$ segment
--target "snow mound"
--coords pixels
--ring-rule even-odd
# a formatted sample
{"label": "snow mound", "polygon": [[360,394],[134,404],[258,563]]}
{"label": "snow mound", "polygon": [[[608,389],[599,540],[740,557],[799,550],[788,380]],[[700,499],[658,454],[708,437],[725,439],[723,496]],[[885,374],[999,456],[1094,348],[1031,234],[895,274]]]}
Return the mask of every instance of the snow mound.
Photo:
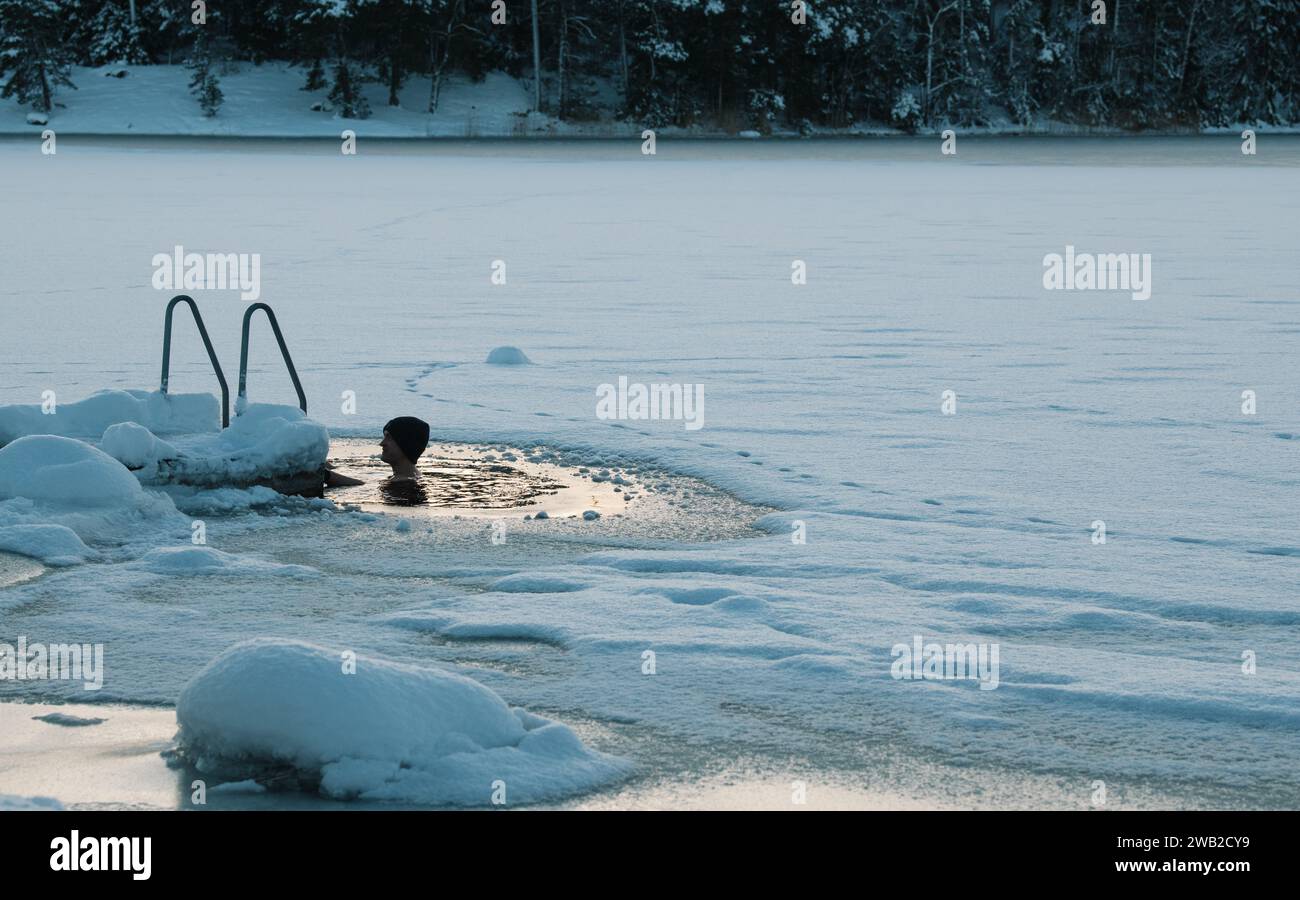
{"label": "snow mound", "polygon": [[216,432],[220,425],[220,406],[215,396],[208,394],[163,394],[158,392],[105,390],[80,401],[53,405],[49,414],[38,404],[0,406],[0,446],[27,435],[48,434],[97,440],[109,426],[131,421],[156,434]]}
{"label": "snow mound", "polygon": [[221,783],[209,788],[209,793],[240,794],[250,794],[265,793],[267,788],[251,779],[241,781]]}
{"label": "snow mound", "polygon": [[207,546],[181,546],[158,548],[147,553],[131,565],[156,574],[169,575],[208,575],[217,574],[265,576],[270,575],[311,576],[319,574],[316,570],[306,566],[274,563],[227,553]]}
{"label": "snow mound", "polygon": [[215,435],[202,435],[189,440],[177,438],[174,442],[180,455],[158,464],[158,479],[203,485],[243,486],[261,480],[288,476],[321,469],[328,455],[330,437],[324,426],[310,419],[297,407],[271,404],[248,404],[228,428]]}
{"label": "snow mound", "polygon": [[735,594],[716,601],[712,606],[717,610],[741,614],[760,614],[769,612],[771,607],[766,601],[749,595]]}
{"label": "snow mound", "polygon": [[19,438],[0,449],[0,549],[21,553],[54,565],[69,565],[89,559],[95,553],[86,545],[98,542],[119,543],[133,535],[186,525],[169,497],[145,489],[122,464],[100,450],[80,440],[52,435],[34,435]]}
{"label": "snow mound", "polygon": [[132,503],[142,495],[142,487],[122,464],[107,454],[82,441],[50,435],[35,435],[20,438],[0,449],[0,501],[23,497],[42,503],[88,507],[112,506]]}
{"label": "snow mound", "polygon": [[104,432],[100,445],[101,449],[130,469],[142,469],[156,465],[158,460],[177,456],[178,452],[173,446],[159,439],[147,428],[135,422],[122,422],[109,426]]}
{"label": "snow mound", "polygon": [[498,579],[492,585],[492,590],[510,593],[559,593],[580,591],[589,588],[590,584],[582,580],[553,575],[526,573],[519,573]]}
{"label": "snow mound", "polygon": [[193,480],[221,484],[295,474],[320,467],[328,451],[328,433],[295,407],[254,406],[229,429],[216,434],[178,435],[172,443],[161,441],[146,427],[135,422],[113,423],[103,430],[103,451],[86,441],[57,435],[37,434],[20,437],[0,448],[0,550],[22,554],[56,566],[74,565],[97,557],[96,544],[145,544],[150,550],[138,564],[147,571],[163,574],[245,573],[307,575],[316,570],[234,557],[206,547],[168,547],[189,532],[189,521],[178,509],[179,502],[189,515],[217,514],[292,502],[302,509],[329,507],[329,502],[288,498],[265,486],[209,489],[168,485],[177,497],[141,485],[172,480],[176,468],[188,471]]}
{"label": "snow mound", "polygon": [[304,783],[318,783],[322,794],[339,799],[389,800],[433,806],[486,806],[503,791],[506,804],[528,803],[575,794],[627,774],[628,762],[586,749],[568,727],[508,706],[496,693],[469,678],[447,671],[359,657],[354,674],[345,674],[342,655],[308,643],[264,638],[239,643],[217,657],[183,688],[177,704],[178,748],[200,771],[235,780],[269,767],[291,765]]}
{"label": "snow mound", "polygon": [[27,523],[26,524],[0,525],[0,549],[36,559],[53,566],[68,566],[84,562],[94,557],[95,553],[67,526],[52,524]]}
{"label": "snow mound", "polygon": [[[202,486],[241,487],[319,470],[328,456],[329,436],[325,427],[307,418],[298,407],[270,404],[245,404],[227,430],[219,428],[220,408],[216,397],[205,394],[175,395],[138,391],[102,391],[80,402],[55,405],[53,414],[45,414],[39,405],[0,406],[0,446],[36,435],[54,435],[98,443],[104,453],[135,473],[134,477],[143,484],[181,483]],[[82,490],[81,483],[69,485],[69,490]],[[159,440],[160,433],[169,437],[169,441]]]}
{"label": "snow mound", "polygon": [[333,509],[332,501],[319,498],[289,497],[269,487],[257,485],[246,488],[221,487],[213,488],[203,488],[192,486],[171,485],[166,491],[180,511],[191,516],[222,516],[255,509]]}
{"label": "snow mound", "polygon": [[521,349],[511,346],[502,346],[493,349],[487,356],[486,363],[496,365],[532,365],[531,361]]}

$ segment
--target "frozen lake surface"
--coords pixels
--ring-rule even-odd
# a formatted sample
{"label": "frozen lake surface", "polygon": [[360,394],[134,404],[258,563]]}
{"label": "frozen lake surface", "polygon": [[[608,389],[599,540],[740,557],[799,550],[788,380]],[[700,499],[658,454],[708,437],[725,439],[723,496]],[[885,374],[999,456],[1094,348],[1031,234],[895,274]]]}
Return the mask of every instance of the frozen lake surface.
{"label": "frozen lake surface", "polygon": [[[2,700],[174,705],[185,682],[231,644],[254,635],[295,638],[402,662],[449,664],[519,706],[571,725],[587,745],[634,762],[635,776],[568,801],[588,805],[748,804],[754,787],[803,780],[831,804],[1089,806],[1101,780],[1110,805],[1300,807],[1300,509],[1300,294],[1295,283],[1300,140],[1264,136],[1253,158],[1230,136],[1194,139],[962,140],[957,158],[941,158],[936,141],[661,143],[654,158],[627,144],[362,144],[353,158],[322,142],[61,140],[57,156],[41,156],[36,138],[1,142],[0,404],[76,401],[98,389],[157,387],[162,309],[174,292],[151,288],[152,256],[173,250],[261,254],[261,299],[275,307],[307,392],[310,414],[338,436],[369,441],[396,414],[428,419],[436,440],[556,446],[593,466],[654,468],[697,478],[768,512],[749,536],[700,534],[684,515],[680,533],[614,539],[601,520],[549,531],[530,521],[496,544],[484,522],[439,518],[431,529],[398,530],[394,520],[283,507],[208,518],[209,546],[295,569],[168,575],[132,563],[148,546],[127,534],[113,555],[0,589],[0,640],[103,641],[108,672],[97,696],[66,683],[0,683]],[[1066,250],[1151,254],[1152,292],[1044,290],[1043,257]],[[893,647],[915,640],[998,645],[999,685],[891,678]],[[704,385],[703,425],[596,417],[596,390],[618,380]],[[289,404],[294,393],[264,322],[254,322],[249,398]],[[196,292],[228,376],[234,376],[243,307],[237,292]],[[216,390],[192,323],[177,318],[171,380],[174,391]],[[534,365],[485,365],[489,350],[517,345]],[[791,284],[792,261],[806,262],[808,284]],[[506,284],[492,284],[494,260],[505,262]]]}

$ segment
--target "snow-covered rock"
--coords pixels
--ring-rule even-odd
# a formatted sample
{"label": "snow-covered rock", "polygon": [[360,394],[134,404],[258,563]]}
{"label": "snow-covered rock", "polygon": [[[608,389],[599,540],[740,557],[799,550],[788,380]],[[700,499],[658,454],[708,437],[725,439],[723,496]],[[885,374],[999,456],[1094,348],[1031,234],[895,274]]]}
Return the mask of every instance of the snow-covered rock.
{"label": "snow-covered rock", "polygon": [[357,659],[354,673],[346,673],[341,654],[303,642],[262,638],[237,644],[218,656],[186,685],[177,701],[178,747],[204,773],[233,780],[249,777],[265,767],[291,765],[305,783],[319,783],[321,793],[336,798],[387,799],[427,805],[491,805],[494,791],[503,791],[507,805],[573,795],[627,774],[628,762],[587,749],[568,727],[508,706],[497,694],[475,681],[449,671],[405,665],[364,657]]}

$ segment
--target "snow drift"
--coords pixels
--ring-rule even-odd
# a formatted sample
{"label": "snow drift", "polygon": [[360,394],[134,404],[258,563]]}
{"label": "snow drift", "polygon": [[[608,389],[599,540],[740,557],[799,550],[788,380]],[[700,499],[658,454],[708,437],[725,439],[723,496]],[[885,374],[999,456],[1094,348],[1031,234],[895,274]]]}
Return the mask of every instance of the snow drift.
{"label": "snow drift", "polygon": [[[227,429],[214,434],[172,439],[178,454],[172,458],[151,460],[155,469],[144,477],[164,482],[220,486],[239,486],[320,470],[328,456],[329,436],[325,427],[310,419],[297,407],[269,404],[248,404]],[[151,471],[147,463],[142,472]]]}
{"label": "snow drift", "polygon": [[176,546],[158,548],[147,553],[130,565],[155,574],[175,576],[205,575],[277,576],[281,575],[298,577],[319,575],[317,571],[306,566],[275,563],[227,553],[208,546]]}
{"label": "snow drift", "polygon": [[48,414],[38,405],[0,406],[0,446],[32,435],[59,435],[93,443],[128,469],[144,484],[178,483],[207,486],[243,486],[319,470],[328,455],[329,435],[323,426],[311,420],[297,407],[269,404],[245,404],[228,429],[220,429],[220,407],[215,396],[204,394],[174,395],[140,391],[101,391],[79,402],[55,405]]}
{"label": "snow drift", "polygon": [[167,496],[145,489],[120,462],[82,440],[52,435],[33,435],[17,439],[0,449],[0,549],[21,553],[54,565],[67,565],[84,561],[96,555],[85,543],[115,543],[144,524],[152,530],[169,524],[184,528],[186,523]]}
{"label": "snow drift", "polygon": [[129,468],[135,470],[144,469],[159,460],[173,458],[180,454],[175,447],[161,440],[147,428],[133,421],[128,421],[111,425],[104,431],[100,446],[105,452]]}
{"label": "snow drift", "polygon": [[[188,521],[178,510],[178,502],[187,513],[228,512],[266,503],[280,496],[257,484],[274,484],[319,471],[328,455],[329,432],[294,406],[249,404],[228,429],[219,429],[219,405],[211,395],[169,395],[137,391],[102,391],[80,402],[56,405],[49,415],[34,405],[0,406],[0,550],[19,553],[61,567],[97,558],[96,544],[119,546],[133,541],[167,545],[188,534]],[[174,571],[209,573],[239,568],[229,559],[158,552],[144,564]]]}
{"label": "snow drift", "polygon": [[104,390],[78,402],[55,404],[49,407],[33,404],[0,406],[0,446],[26,435],[50,434],[98,441],[110,426],[125,422],[135,423],[155,434],[174,434],[218,431],[220,424],[220,405],[215,396],[208,394],[166,394],[134,390]]}
{"label": "snow drift", "polygon": [[0,449],[0,501],[21,497],[48,504],[87,507],[115,506],[132,503],[142,495],[142,488],[123,465],[101,451],[81,441],[50,435],[36,435],[22,438]]}
{"label": "snow drift", "polygon": [[506,804],[529,803],[576,794],[625,775],[631,766],[626,761],[587,749],[568,727],[508,706],[496,693],[475,681],[449,671],[360,658],[353,674],[345,674],[341,654],[304,642],[256,638],[236,645],[217,657],[185,686],[177,704],[179,751],[201,771],[228,780],[247,778],[277,767],[291,766],[301,783],[318,784],[321,794],[340,799],[388,800],[434,806],[488,806],[503,789]]}

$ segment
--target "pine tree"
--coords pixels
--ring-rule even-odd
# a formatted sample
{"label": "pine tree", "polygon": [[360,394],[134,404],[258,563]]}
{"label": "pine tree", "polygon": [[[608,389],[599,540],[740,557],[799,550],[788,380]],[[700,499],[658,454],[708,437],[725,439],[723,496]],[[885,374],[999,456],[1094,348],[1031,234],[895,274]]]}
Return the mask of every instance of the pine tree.
{"label": "pine tree", "polygon": [[141,28],[131,23],[127,9],[117,0],[103,0],[92,15],[87,16],[73,32],[70,44],[78,49],[81,63],[91,66],[98,66],[115,63],[128,65],[149,63],[149,57],[143,45]]}
{"label": "pine tree", "polygon": [[284,0],[284,17],[280,24],[285,33],[280,50],[290,61],[301,64],[309,64],[302,91],[321,91],[330,85],[322,60],[334,54],[350,22],[350,10],[347,4],[326,0]]}
{"label": "pine tree", "polygon": [[63,41],[63,30],[67,11],[62,0],[0,0],[0,80],[6,79],[0,91],[0,98],[15,97],[20,104],[30,104],[35,111],[47,113],[53,108],[55,91],[58,86],[74,87],[69,74],[72,58]]}
{"label": "pine tree", "polygon": [[305,83],[301,89],[305,91],[315,91],[324,89],[326,86],[325,74],[320,57],[315,57],[307,74]]}
{"label": "pine tree", "polygon": [[225,97],[219,87],[218,80],[214,74],[210,73],[205,79],[198,97],[201,108],[205,116],[210,118],[215,116]]}
{"label": "pine tree", "polygon": [[330,102],[341,117],[363,119],[369,117],[371,112],[368,103],[356,83],[349,63],[341,58],[336,64],[334,82],[328,98]]}
{"label": "pine tree", "polygon": [[1206,119],[1210,124],[1221,125],[1261,122],[1275,124],[1294,122],[1300,115],[1300,67],[1294,45],[1300,35],[1300,6],[1291,0],[1234,0],[1229,10],[1210,18],[1207,25],[1210,29],[1202,72],[1209,84]]}
{"label": "pine tree", "polygon": [[[789,0],[536,0],[510,5],[506,22],[487,24],[487,0],[225,0],[212,6],[207,42],[193,56],[191,90],[208,116],[221,106],[221,89],[208,56],[255,61],[279,57],[303,68],[306,90],[328,92],[342,117],[368,116],[359,73],[387,86],[387,101],[395,104],[406,78],[428,77],[430,111],[453,72],[478,80],[494,68],[537,83],[532,102],[565,119],[597,118],[613,100],[619,115],[643,126],[703,124],[724,129],[847,128],[859,122],[891,122],[908,129],[978,126],[1004,117],[1031,127],[1040,119],[1135,128],[1296,122],[1300,115],[1300,3],[1295,0],[1107,0],[1108,21],[1096,23],[1090,0],[822,0],[808,3],[806,23],[794,22]],[[188,0],[135,0],[135,23],[126,0],[0,0],[0,91],[42,111],[53,105],[56,89],[70,85],[70,64],[182,63],[197,42]]]}
{"label": "pine tree", "polygon": [[956,124],[968,126],[985,125],[988,121],[988,107],[995,94],[990,56],[992,48],[989,26],[991,15],[989,0],[959,0],[957,23],[958,60],[954,88],[949,100],[948,109],[949,120]]}
{"label": "pine tree", "polygon": [[1042,29],[1039,6],[1032,0],[1015,0],[1002,20],[1002,27],[995,50],[995,77],[1001,87],[1003,102],[1014,121],[1026,126],[1034,120],[1039,104],[1036,90],[1038,69],[1043,64],[1040,56],[1045,46],[1045,35]]}
{"label": "pine tree", "polygon": [[214,117],[222,103],[224,98],[219,86],[218,78],[212,70],[206,31],[206,26],[197,26],[195,40],[188,66],[193,74],[189,84],[189,90],[197,99],[205,117]]}

